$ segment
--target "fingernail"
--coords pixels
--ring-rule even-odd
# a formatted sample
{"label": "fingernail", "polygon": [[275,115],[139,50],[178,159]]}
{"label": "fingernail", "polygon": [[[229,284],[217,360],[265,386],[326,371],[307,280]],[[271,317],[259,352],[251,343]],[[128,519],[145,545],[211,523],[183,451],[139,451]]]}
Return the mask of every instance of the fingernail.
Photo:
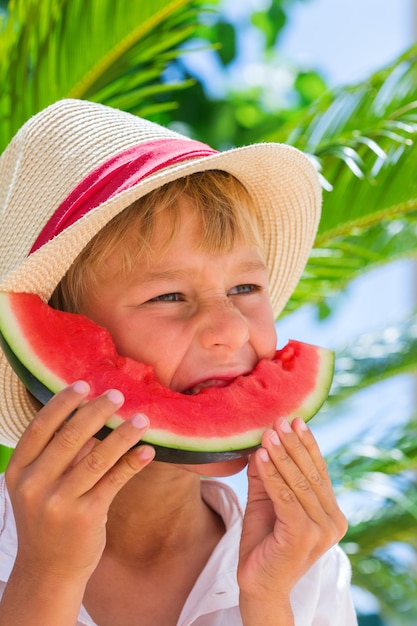
{"label": "fingernail", "polygon": [[269,437],[273,445],[279,445],[280,443],[280,441],[278,435],[275,430],[271,430]]}
{"label": "fingernail", "polygon": [[116,405],[121,405],[124,401],[124,397],[122,393],[118,390],[116,389],[112,389],[107,391],[106,395],[109,400]]}
{"label": "fingernail", "polygon": [[304,431],[308,430],[308,427],[302,418],[299,418],[299,428]]}
{"label": "fingernail", "polygon": [[155,455],[155,451],[152,447],[148,446],[140,446],[138,450],[138,453],[140,457],[143,461],[149,461],[153,459]]}
{"label": "fingernail", "polygon": [[80,380],[81,381],[76,381],[72,386],[73,390],[77,393],[83,395],[84,395],[90,391],[90,387],[88,383],[86,381]]}
{"label": "fingernail", "polygon": [[283,419],[279,425],[279,428],[282,432],[289,433],[291,432],[291,427],[287,420],[285,419]]}
{"label": "fingernail", "polygon": [[269,457],[268,453],[264,448],[260,448],[258,451],[258,455],[260,459],[264,462],[268,462],[269,461]]}
{"label": "fingernail", "polygon": [[141,429],[146,428],[149,424],[149,419],[143,414],[139,413],[134,415],[131,419],[132,424],[137,428]]}

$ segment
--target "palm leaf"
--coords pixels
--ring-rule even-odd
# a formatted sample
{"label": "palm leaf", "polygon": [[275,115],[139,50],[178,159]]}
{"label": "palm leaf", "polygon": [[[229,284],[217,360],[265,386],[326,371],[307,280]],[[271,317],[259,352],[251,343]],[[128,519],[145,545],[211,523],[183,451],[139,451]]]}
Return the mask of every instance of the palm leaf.
{"label": "palm leaf", "polygon": [[[358,442],[350,441],[328,457],[329,468],[338,494],[345,502],[350,500],[353,511],[349,516],[349,530],[341,545],[349,556],[353,571],[353,583],[371,593],[377,598],[385,617],[394,619],[394,623],[408,625],[417,621],[417,578],[413,573],[417,567],[417,543],[415,531],[417,520],[417,499],[414,468],[417,451],[417,422],[413,419],[400,428],[396,426],[373,442],[365,436]],[[409,621],[398,620],[400,615],[406,615]]]}
{"label": "palm leaf", "polygon": [[289,122],[267,139],[288,142],[310,153],[318,165],[325,188],[322,219],[314,248],[304,274],[286,309],[288,313],[307,302],[319,303],[344,289],[351,280],[363,272],[396,259],[415,256],[417,249],[417,184],[415,173],[417,166],[417,148],[415,141],[417,134],[417,45],[388,68],[376,73],[366,82],[327,94],[310,109]]}
{"label": "palm leaf", "polygon": [[181,53],[181,45],[192,37],[198,27],[198,15],[202,12],[201,0],[143,0],[139,2],[104,0],[16,0],[10,2],[8,18],[3,21],[0,33],[0,151],[4,148],[10,138],[29,116],[60,98],[84,98],[97,101],[137,113],[164,110],[174,105],[167,96],[180,85],[166,83],[163,78],[167,63]]}
{"label": "palm leaf", "polygon": [[362,335],[337,352],[335,367],[335,373],[329,403],[333,405],[338,402],[362,389],[393,376],[401,374],[417,374],[417,313],[400,322],[393,324],[378,332]]}

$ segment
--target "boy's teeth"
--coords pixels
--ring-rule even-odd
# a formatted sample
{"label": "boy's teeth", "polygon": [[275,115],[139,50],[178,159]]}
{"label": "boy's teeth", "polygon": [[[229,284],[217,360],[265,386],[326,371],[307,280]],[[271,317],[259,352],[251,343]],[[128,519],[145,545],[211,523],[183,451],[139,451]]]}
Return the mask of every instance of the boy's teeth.
{"label": "boy's teeth", "polygon": [[228,382],[224,380],[213,379],[213,380],[202,381],[202,382],[195,385],[184,391],[184,394],[189,395],[196,395],[203,389],[210,387],[222,387],[227,386]]}

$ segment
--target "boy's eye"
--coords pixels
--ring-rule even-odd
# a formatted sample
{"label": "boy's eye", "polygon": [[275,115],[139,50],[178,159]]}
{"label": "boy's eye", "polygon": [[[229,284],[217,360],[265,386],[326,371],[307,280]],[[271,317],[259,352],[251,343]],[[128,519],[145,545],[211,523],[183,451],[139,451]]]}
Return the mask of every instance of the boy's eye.
{"label": "boy's eye", "polygon": [[182,301],[183,298],[181,293],[176,292],[172,292],[174,293],[170,293],[162,294],[153,298],[148,301],[150,302],[177,302]]}
{"label": "boy's eye", "polygon": [[234,287],[229,291],[229,295],[252,294],[250,293],[256,292],[260,290],[260,288],[258,285],[250,284],[242,284]]}

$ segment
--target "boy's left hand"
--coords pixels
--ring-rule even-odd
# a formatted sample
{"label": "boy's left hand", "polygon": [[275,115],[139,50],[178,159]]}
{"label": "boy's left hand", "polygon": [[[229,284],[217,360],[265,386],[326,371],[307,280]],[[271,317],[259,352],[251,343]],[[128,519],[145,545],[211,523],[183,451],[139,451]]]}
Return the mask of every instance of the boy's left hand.
{"label": "boy's left hand", "polygon": [[247,506],[243,525],[238,572],[238,581],[245,606],[253,601],[264,607],[267,617],[267,607],[289,606],[289,595],[295,584],[326,551],[343,537],[347,529],[347,521],[337,503],[328,474],[326,464],[311,432],[301,419],[297,418],[290,424],[284,419],[277,419],[273,428],[264,433],[261,447],[251,457],[248,468],[249,489]]}

